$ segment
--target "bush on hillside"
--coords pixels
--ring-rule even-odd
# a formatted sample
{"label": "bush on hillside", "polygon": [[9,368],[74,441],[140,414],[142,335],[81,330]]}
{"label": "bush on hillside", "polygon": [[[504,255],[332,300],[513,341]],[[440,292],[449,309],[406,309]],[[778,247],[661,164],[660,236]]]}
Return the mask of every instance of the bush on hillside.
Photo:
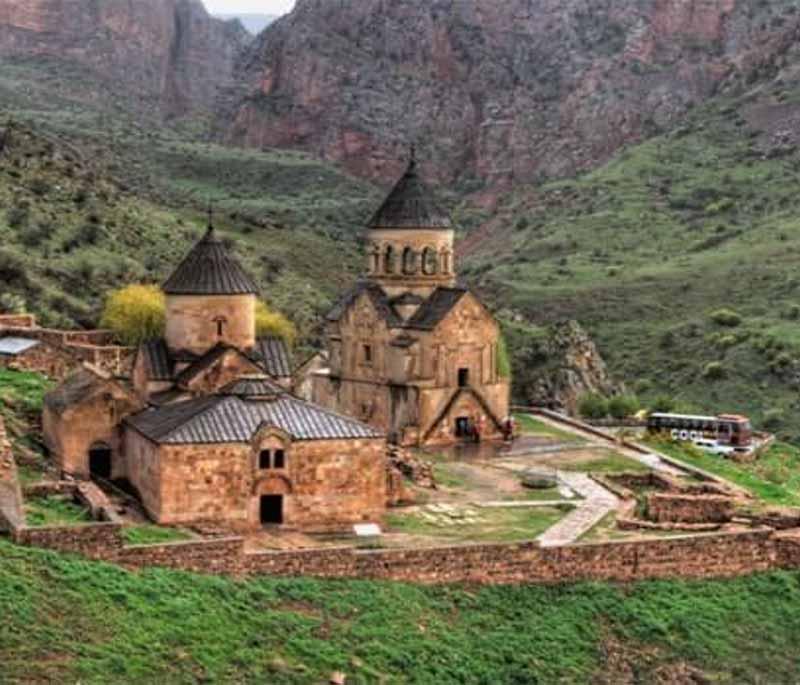
{"label": "bush on hillside", "polygon": [[718,325],[729,327],[738,327],[742,322],[742,317],[736,312],[730,309],[719,309],[712,313],[711,316],[712,321]]}
{"label": "bush on hillside", "polygon": [[165,300],[163,292],[157,286],[147,285],[132,285],[111,292],[107,298],[101,321],[102,326],[111,330],[122,343],[133,346],[163,335],[165,326]]}
{"label": "bush on hillside", "polygon": [[11,293],[3,293],[0,297],[0,314],[22,314],[26,313],[26,304],[25,300],[22,296]]}
{"label": "bush on hillside", "polygon": [[578,407],[579,412],[584,418],[597,420],[605,418],[609,412],[609,404],[607,399],[600,395],[595,393],[585,394],[580,400]]}
{"label": "bush on hillside", "polygon": [[621,420],[631,417],[639,411],[640,407],[640,403],[636,395],[618,395],[613,397],[608,403],[608,411],[610,415],[616,419]]}
{"label": "bush on hillside", "polygon": [[726,376],[726,370],[724,366],[721,362],[709,362],[704,368],[703,375],[706,379],[713,380],[720,380]]}
{"label": "bush on hillside", "polygon": [[279,312],[272,310],[264,301],[258,301],[256,308],[256,332],[259,337],[271,336],[281,338],[291,347],[294,343],[297,336],[297,332],[293,323],[289,319]]}
{"label": "bush on hillside", "polygon": [[765,411],[762,422],[763,428],[769,431],[774,431],[782,427],[784,422],[785,416],[783,410],[776,408]]}
{"label": "bush on hillside", "polygon": [[658,413],[669,413],[675,410],[676,404],[674,399],[666,395],[659,395],[654,401],[652,405],[652,411]]}

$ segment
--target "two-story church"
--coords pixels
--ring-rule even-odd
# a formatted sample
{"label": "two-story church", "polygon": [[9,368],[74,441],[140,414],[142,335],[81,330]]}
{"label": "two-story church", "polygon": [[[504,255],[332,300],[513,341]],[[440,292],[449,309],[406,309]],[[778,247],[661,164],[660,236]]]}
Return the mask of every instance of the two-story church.
{"label": "two-story church", "polygon": [[327,355],[329,367],[313,372],[312,395],[315,402],[365,421],[402,445],[450,444],[473,439],[494,439],[502,437],[503,425],[509,414],[510,380],[501,376],[499,358],[501,332],[494,317],[471,291],[457,285],[454,249],[454,230],[450,217],[436,203],[420,177],[413,154],[407,170],[367,226],[368,272],[327,316]]}

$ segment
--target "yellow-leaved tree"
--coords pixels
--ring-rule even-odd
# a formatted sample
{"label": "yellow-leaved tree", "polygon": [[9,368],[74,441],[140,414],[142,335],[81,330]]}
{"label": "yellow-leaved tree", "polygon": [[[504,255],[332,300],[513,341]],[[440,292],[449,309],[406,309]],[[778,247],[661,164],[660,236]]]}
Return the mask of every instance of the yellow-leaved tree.
{"label": "yellow-leaved tree", "polygon": [[110,329],[123,344],[134,346],[151,339],[163,336],[165,327],[165,297],[160,288],[154,285],[130,285],[121,289],[113,291],[108,295],[100,324],[105,328]]}
{"label": "yellow-leaved tree", "polygon": [[279,312],[272,310],[264,301],[258,301],[256,308],[256,332],[258,337],[276,337],[281,338],[291,347],[294,343],[296,339],[297,333],[295,326],[289,319]]}

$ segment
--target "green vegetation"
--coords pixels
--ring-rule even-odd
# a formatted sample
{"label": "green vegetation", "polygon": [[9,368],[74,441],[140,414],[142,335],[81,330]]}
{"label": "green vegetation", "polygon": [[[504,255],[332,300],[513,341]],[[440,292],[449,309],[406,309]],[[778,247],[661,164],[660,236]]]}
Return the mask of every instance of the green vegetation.
{"label": "green vegetation", "polygon": [[0,368],[0,408],[7,406],[18,407],[27,412],[36,413],[42,409],[44,394],[52,387],[52,383],[38,373],[16,371]]}
{"label": "green vegetation", "polygon": [[157,285],[138,285],[134,284],[112,292],[108,295],[100,322],[101,326],[112,330],[117,338],[126,345],[135,346],[163,335],[165,326],[165,313],[166,307],[164,294]]}
{"label": "green vegetation", "polygon": [[589,393],[580,398],[578,409],[580,413],[584,418],[597,420],[607,418],[609,411],[609,403],[606,398],[594,393]]}
{"label": "green vegetation", "polygon": [[519,429],[523,435],[542,435],[555,438],[572,443],[582,443],[587,442],[581,436],[558,428],[547,423],[529,414],[523,414],[519,413],[514,415],[515,420]]}
{"label": "green vegetation", "polygon": [[800,449],[786,443],[776,443],[767,452],[752,463],[739,463],[721,456],[708,453],[688,444],[667,440],[651,439],[646,442],[658,451],[722,477],[750,491],[764,503],[774,505],[800,506]]}
{"label": "green vegetation", "polygon": [[409,512],[392,513],[387,516],[388,532],[436,538],[438,542],[458,543],[463,542],[511,542],[533,540],[563,517],[571,507],[567,505],[558,505],[553,507],[507,508],[496,507],[475,509],[467,519],[448,519],[446,523],[431,520],[425,513]]}
{"label": "green vegetation", "polygon": [[719,582],[653,582],[630,586],[588,584],[566,587],[504,587],[482,588],[428,587],[375,582],[262,579],[244,582],[153,569],[134,574],[114,567],[0,543],[0,681],[9,682],[147,683],[262,682],[302,685],[323,682],[336,670],[348,673],[348,683],[399,683],[474,684],[621,682],[632,669],[643,682],[653,682],[672,670],[685,674],[685,664],[700,670],[712,682],[794,682],[800,648],[800,574],[777,573]]}
{"label": "green vegetation", "polygon": [[640,462],[624,456],[610,450],[594,450],[590,452],[586,452],[584,457],[577,459],[565,460],[561,461],[556,458],[552,459],[553,465],[562,470],[598,473],[646,472],[651,469]]}
{"label": "green vegetation", "polygon": [[133,545],[144,545],[183,541],[188,540],[192,537],[188,532],[178,529],[154,525],[143,525],[139,526],[127,527],[123,529],[123,535],[126,543]]}
{"label": "green vegetation", "polygon": [[87,509],[76,502],[72,497],[51,495],[46,497],[32,497],[25,500],[26,519],[29,526],[56,526],[90,522],[91,518]]}

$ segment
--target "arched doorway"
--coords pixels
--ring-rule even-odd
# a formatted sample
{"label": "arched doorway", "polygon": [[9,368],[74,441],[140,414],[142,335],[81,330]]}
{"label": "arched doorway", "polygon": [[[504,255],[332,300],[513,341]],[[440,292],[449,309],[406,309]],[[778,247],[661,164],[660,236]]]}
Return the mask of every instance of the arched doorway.
{"label": "arched doorway", "polygon": [[112,471],[112,449],[105,443],[94,443],[89,450],[89,469],[91,477],[95,477],[107,480],[111,479]]}
{"label": "arched doorway", "polygon": [[256,483],[254,490],[256,513],[256,521],[262,526],[280,525],[287,522],[287,505],[292,490],[290,482],[283,476],[270,475]]}

